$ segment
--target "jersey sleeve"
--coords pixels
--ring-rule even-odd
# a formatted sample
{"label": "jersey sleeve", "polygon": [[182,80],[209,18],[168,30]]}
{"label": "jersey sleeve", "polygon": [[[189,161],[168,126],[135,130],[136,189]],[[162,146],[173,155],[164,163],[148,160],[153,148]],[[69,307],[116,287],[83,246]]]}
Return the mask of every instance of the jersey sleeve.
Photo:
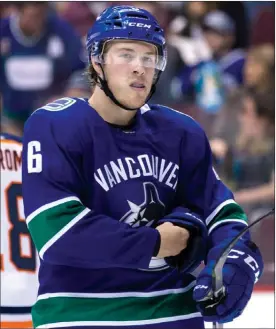
{"label": "jersey sleeve", "polygon": [[[215,236],[211,233],[218,228],[227,225],[228,235],[232,229],[233,233],[237,230],[243,229],[247,222],[247,218],[240,205],[235,202],[233,194],[229,188],[221,181],[212,164],[212,154],[208,140],[204,132],[199,125],[194,122],[193,127],[185,136],[182,141],[182,149],[181,153],[182,161],[180,171],[181,172],[178,190],[178,204],[184,203],[190,209],[201,216],[204,220],[207,227],[209,236]],[[216,241],[212,241],[213,243],[218,242],[218,237]]]}
{"label": "jersey sleeve", "polygon": [[158,231],[150,227],[133,228],[112,218],[96,212],[86,207],[82,201],[82,196],[85,190],[85,181],[82,174],[83,152],[84,143],[81,139],[81,133],[78,127],[66,129],[68,118],[64,114],[64,120],[54,120],[53,116],[60,117],[61,113],[53,113],[43,110],[39,110],[30,117],[25,126],[24,134],[22,164],[23,194],[24,207],[27,224],[33,240],[41,258],[46,262],[62,265],[87,268],[123,267],[130,268],[147,268],[159,238]]}

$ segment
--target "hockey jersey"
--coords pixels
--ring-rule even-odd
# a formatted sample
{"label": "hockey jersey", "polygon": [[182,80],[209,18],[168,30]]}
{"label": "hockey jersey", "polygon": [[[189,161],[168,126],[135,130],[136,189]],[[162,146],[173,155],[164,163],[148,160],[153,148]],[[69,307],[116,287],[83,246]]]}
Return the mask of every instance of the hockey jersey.
{"label": "hockey jersey", "polygon": [[209,60],[199,61],[193,65],[187,65],[180,73],[177,79],[180,81],[183,95],[193,95],[198,105],[207,112],[214,113],[220,109],[224,101],[225,95],[232,90],[238,88],[243,82],[243,72],[246,54],[242,49],[234,49],[219,59],[215,60]]}
{"label": "hockey jersey", "polygon": [[192,274],[181,274],[175,269],[168,267],[164,259],[152,257],[158,234],[156,230],[149,225],[157,213],[169,214],[187,207],[202,217],[210,232],[224,221],[238,221],[246,226],[246,220],[228,188],[222,183],[212,167],[210,147],[204,132],[192,118],[168,108],[157,105],[145,105],[138,111],[134,122],[126,128],[108,124],[89,104],[87,99],[63,98],[47,105],[34,112],[25,124],[23,155],[23,197],[27,224],[41,258],[39,295],[32,312],[35,327],[42,328],[87,326],[96,327],[131,328],[138,325],[144,328],[203,328],[203,320],[192,299],[192,289],[195,283]]}
{"label": "hockey jersey", "polygon": [[5,134],[1,134],[1,148],[0,152],[1,170],[1,264],[1,328],[32,328],[31,315],[31,308],[36,299],[38,286],[37,271],[37,258],[36,251],[25,222],[22,195],[21,162],[22,142],[17,137]]}
{"label": "hockey jersey", "polygon": [[23,35],[20,29],[17,15],[13,15],[0,21],[0,27],[1,31],[0,38],[0,88],[3,98],[3,110],[5,114],[15,118],[25,120],[33,110],[45,103],[53,94],[57,95],[63,91],[66,85],[66,81],[70,74],[75,71],[85,67],[83,55],[83,49],[80,38],[76,34],[73,28],[65,21],[54,15],[49,15],[45,26],[45,30],[39,38],[28,38]]}
{"label": "hockey jersey", "polygon": [[226,89],[230,90],[234,88],[237,88],[243,84],[243,73],[246,56],[246,52],[244,50],[240,49],[233,49],[228,53],[217,61],[220,69],[222,73],[222,77],[223,83]]}

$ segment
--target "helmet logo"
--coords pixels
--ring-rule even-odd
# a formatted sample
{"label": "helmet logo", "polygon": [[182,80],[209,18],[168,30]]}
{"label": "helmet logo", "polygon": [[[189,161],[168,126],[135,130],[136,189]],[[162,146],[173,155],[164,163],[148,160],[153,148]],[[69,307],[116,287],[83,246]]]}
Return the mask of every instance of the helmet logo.
{"label": "helmet logo", "polygon": [[133,26],[147,28],[151,28],[151,25],[143,24],[144,23],[129,22],[128,24],[129,26]]}

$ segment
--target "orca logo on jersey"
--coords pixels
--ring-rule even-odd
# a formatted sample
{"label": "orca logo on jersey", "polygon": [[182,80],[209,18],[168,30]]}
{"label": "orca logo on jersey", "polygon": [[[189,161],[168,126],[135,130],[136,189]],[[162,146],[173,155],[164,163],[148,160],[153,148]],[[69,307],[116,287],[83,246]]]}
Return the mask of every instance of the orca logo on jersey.
{"label": "orca logo on jersey", "polygon": [[[128,224],[132,227],[155,226],[158,220],[165,216],[165,206],[162,202],[159,197],[158,191],[156,187],[153,183],[149,182],[143,183],[144,193],[144,201],[139,205],[127,200],[130,210],[119,220]],[[150,262],[148,270],[161,270],[168,267],[168,266],[164,259],[153,257]]]}
{"label": "orca logo on jersey", "polygon": [[144,191],[144,201],[141,205],[137,205],[132,202],[128,200],[127,201],[131,210],[119,220],[129,224],[132,227],[150,226],[154,226],[157,221],[165,216],[165,206],[159,198],[158,192],[156,187],[153,183],[149,182],[143,183]]}

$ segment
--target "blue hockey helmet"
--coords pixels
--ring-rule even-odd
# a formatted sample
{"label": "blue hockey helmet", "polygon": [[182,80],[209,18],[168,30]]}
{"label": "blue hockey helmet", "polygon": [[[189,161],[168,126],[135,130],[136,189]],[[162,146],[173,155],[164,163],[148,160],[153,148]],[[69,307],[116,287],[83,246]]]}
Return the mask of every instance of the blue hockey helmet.
{"label": "blue hockey helmet", "polygon": [[95,58],[101,56],[104,45],[106,41],[113,40],[123,39],[147,42],[156,46],[158,54],[158,60],[156,64],[156,70],[164,71],[167,61],[167,56],[165,39],[163,30],[160,26],[155,18],[148,11],[131,6],[127,6],[115,6],[105,9],[97,18],[94,24],[87,34],[86,46],[89,57],[89,63],[91,63],[91,56]]}

